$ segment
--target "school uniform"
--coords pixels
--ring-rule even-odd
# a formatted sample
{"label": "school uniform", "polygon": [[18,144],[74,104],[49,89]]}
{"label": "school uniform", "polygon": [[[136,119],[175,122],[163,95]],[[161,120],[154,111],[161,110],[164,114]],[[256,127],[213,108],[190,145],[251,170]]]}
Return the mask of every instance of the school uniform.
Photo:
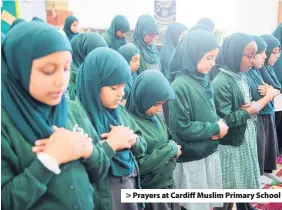
{"label": "school uniform", "polygon": [[[242,33],[235,33],[225,39],[217,57],[216,62],[219,67],[219,73],[213,81],[215,93],[214,99],[218,116],[224,119],[229,127],[228,133],[223,139],[219,141],[220,144],[218,148],[221,162],[223,186],[224,189],[260,189],[260,174],[258,161],[255,117],[249,115],[247,111],[241,109],[241,106],[252,101],[249,88],[245,74],[240,72],[240,67],[244,49],[247,44],[253,41],[252,37]],[[251,205],[247,204],[236,204],[241,209],[249,209]],[[217,210],[226,208],[229,204],[224,204],[224,208],[216,208]]]}
{"label": "school uniform", "polygon": [[[62,51],[71,51],[71,47],[67,39],[60,34],[56,29],[44,23],[37,21],[33,21],[28,23],[22,23],[14,29],[14,33],[9,33],[5,38],[2,48],[1,60],[5,63],[2,76],[3,80],[2,83],[1,122],[2,126],[1,139],[2,155],[1,159],[2,181],[1,185],[2,193],[2,208],[11,210],[22,209],[54,210],[69,209],[82,209],[91,210],[94,208],[93,195],[93,188],[91,184],[97,182],[105,177],[110,166],[110,159],[116,154],[106,142],[102,144],[95,145],[91,156],[85,160],[80,159],[59,165],[61,171],[58,175],[47,167],[32,151],[35,141],[42,139],[49,138],[53,131],[51,126],[53,125],[77,132],[85,132],[92,138],[95,144],[98,144],[98,137],[96,132],[88,119],[84,110],[79,104],[72,102],[67,102],[66,98],[63,96],[59,104],[51,107],[36,100],[29,94],[29,84],[32,60],[43,57],[55,52]],[[20,51],[25,47],[25,53],[20,55]]]}
{"label": "school uniform", "polygon": [[[169,125],[173,138],[182,148],[182,154],[177,160],[177,164],[174,173],[175,184],[178,189],[222,189],[221,170],[218,151],[218,140],[212,140],[212,136],[220,134],[220,130],[218,124],[218,119],[213,99],[213,87],[207,75],[199,73],[197,69],[197,65],[206,53],[218,47],[216,40],[210,33],[202,30],[195,30],[188,33],[183,39],[176,49],[170,64],[173,77],[172,87],[174,91],[176,99],[169,102],[169,114],[170,112]],[[222,203],[181,203],[180,205],[186,209],[190,210],[203,209],[203,210],[222,206]],[[199,44],[203,39],[206,43]]]}
{"label": "school uniform", "polygon": [[[276,169],[276,160],[278,153],[278,148],[275,121],[274,117],[275,113],[273,102],[269,102],[259,113],[256,117],[257,133],[257,139],[258,157],[260,168],[260,172],[262,176],[265,171],[271,171]],[[258,91],[258,87],[263,84],[263,79],[261,75],[259,70],[254,67],[246,73],[247,78],[249,87],[250,87],[252,99],[254,101],[260,100],[263,96],[260,95]],[[261,38],[256,36],[252,36],[257,44],[258,48],[257,54],[258,54],[267,48],[267,43]]]}
{"label": "school uniform", "polygon": [[[130,80],[130,69],[124,58],[117,52],[108,48],[101,47],[94,50],[89,54],[78,72],[77,81],[77,91],[78,99],[80,100],[88,114],[90,120],[99,135],[110,131],[110,124],[115,126],[123,124],[120,117],[120,112],[118,108],[114,109],[108,109],[103,106],[100,100],[100,92],[102,87],[107,86],[111,86],[119,84],[123,84]],[[136,177],[138,173],[138,169],[133,152],[134,150],[124,149],[116,152],[115,156],[111,159],[110,166],[107,177],[95,185],[94,201],[96,205],[95,209],[104,210],[116,210],[120,209],[129,210],[138,210],[142,208],[142,205],[134,203],[129,204],[120,202],[120,189],[138,189],[138,183]],[[138,151],[143,151],[144,147],[137,144],[136,147],[139,146]]]}

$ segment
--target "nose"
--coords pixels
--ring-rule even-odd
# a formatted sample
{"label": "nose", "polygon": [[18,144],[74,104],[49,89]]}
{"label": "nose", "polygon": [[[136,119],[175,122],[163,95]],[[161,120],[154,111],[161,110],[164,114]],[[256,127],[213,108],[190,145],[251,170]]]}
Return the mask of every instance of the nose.
{"label": "nose", "polygon": [[54,81],[54,85],[58,87],[60,87],[64,85],[66,79],[67,80],[69,78],[69,74],[66,75],[65,71],[63,70],[59,71],[58,72],[55,76]]}

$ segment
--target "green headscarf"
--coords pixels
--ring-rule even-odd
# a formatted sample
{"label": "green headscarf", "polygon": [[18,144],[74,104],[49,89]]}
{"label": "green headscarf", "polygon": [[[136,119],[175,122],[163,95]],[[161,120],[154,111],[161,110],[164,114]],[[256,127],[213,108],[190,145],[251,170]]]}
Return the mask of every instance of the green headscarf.
{"label": "green headscarf", "polygon": [[245,46],[254,40],[252,37],[246,34],[242,33],[235,33],[225,38],[221,47],[218,55],[216,61],[218,68],[223,68],[227,70],[231,71],[235,73],[239,73],[240,72],[240,68]]}
{"label": "green headscarf", "polygon": [[265,63],[263,66],[260,70],[261,74],[263,78],[264,82],[272,86],[276,89],[281,89],[281,84],[276,76],[274,71],[273,66],[268,65],[268,61],[271,55],[274,48],[279,47],[280,47],[280,43],[278,39],[271,35],[264,35],[262,36],[261,36],[267,44],[268,46],[266,51],[267,59],[266,58]]}
{"label": "green headscarf", "polygon": [[27,22],[23,19],[21,18],[17,18],[19,19],[14,20],[10,28],[10,30],[14,27],[20,23]]}
{"label": "green headscarf", "polygon": [[166,101],[174,99],[174,93],[168,81],[162,73],[158,71],[154,70],[147,70],[138,75],[138,76],[134,83],[126,104],[126,109],[133,114],[138,116],[144,119],[150,120],[154,125],[155,123],[154,116],[146,115],[146,111],[152,107],[155,103],[162,101],[166,102]]}
{"label": "green headscarf", "polygon": [[197,66],[198,64],[206,53],[210,51],[219,47],[218,43],[214,36],[210,33],[206,31],[202,30],[193,30],[195,31],[188,32],[186,36],[182,39],[180,43],[177,47],[171,59],[170,66],[170,71],[172,72],[171,79],[174,80],[174,77],[183,74],[187,74],[200,84],[207,92],[213,98],[214,91],[208,74],[203,74],[197,71]]}
{"label": "green headscarf", "polygon": [[[247,80],[250,87],[252,98],[253,101],[257,101],[261,99],[263,97],[259,94],[258,90],[258,86],[263,85],[263,79],[261,75],[259,70],[254,67],[246,73]],[[267,48],[267,44],[261,37],[257,36],[252,36],[257,45],[258,48],[257,53],[258,54],[265,50]],[[273,103],[269,102],[260,112],[260,114],[264,115],[268,115],[274,113],[274,108]]]}
{"label": "green headscarf", "polygon": [[71,41],[73,37],[77,35],[79,33],[73,33],[71,30],[71,26],[74,21],[79,21],[77,20],[79,19],[74,16],[68,16],[65,21],[64,27],[63,30],[64,31],[66,35],[69,40],[70,41]]}
{"label": "green headscarf", "polygon": [[141,55],[145,62],[152,64],[160,63],[158,50],[154,44],[148,45],[144,42],[144,37],[148,34],[159,34],[159,28],[154,18],[149,15],[143,15],[141,16],[140,16],[137,22],[133,37],[133,43],[138,47],[141,52]]}
{"label": "green headscarf", "polygon": [[77,71],[84,60],[89,53],[93,50],[99,47],[108,47],[108,45],[101,35],[97,33],[89,32],[85,33],[81,33],[77,35],[71,40],[71,44],[73,52],[72,54],[73,60],[71,65],[71,69],[70,82],[68,87],[69,97],[70,100],[75,100],[76,96],[76,77]]}
{"label": "green headscarf", "polygon": [[215,24],[212,19],[205,17],[206,18],[201,18],[197,23],[197,25],[205,25],[208,29],[207,31],[211,32],[212,34],[215,28]]}
{"label": "green headscarf", "polygon": [[46,22],[42,19],[36,16],[35,15],[32,19],[32,21],[37,21],[44,22],[44,23]]}
{"label": "green headscarf", "polygon": [[169,69],[169,63],[172,55],[174,51],[178,44],[180,34],[187,30],[188,28],[184,25],[180,23],[173,23],[169,24],[164,36],[163,42],[160,54],[161,70],[162,72],[169,81],[170,74]]}
{"label": "green headscarf", "polygon": [[71,65],[71,69],[75,71],[77,71],[80,66],[83,62],[87,55],[93,50],[99,47],[108,47],[108,45],[101,35],[97,33],[92,32],[88,32],[86,33],[81,33],[76,36],[71,40],[71,44],[73,52],[73,60]]}
{"label": "green headscarf", "polygon": [[[273,67],[275,73],[277,78],[279,81],[282,87],[282,58],[280,55],[279,59],[278,59]],[[276,29],[273,33],[272,35],[276,37],[280,42],[280,46],[282,43],[282,22]]]}
{"label": "green headscarf", "polygon": [[108,44],[111,49],[118,50],[121,46],[126,44],[126,39],[124,38],[120,38],[116,37],[116,32],[118,31],[123,32],[127,32],[130,30],[130,26],[129,22],[126,17],[121,15],[116,15],[112,21],[111,26],[109,29],[107,29],[105,33],[106,39],[108,42]]}
{"label": "green headscarf", "polygon": [[[102,134],[110,131],[110,125],[120,125],[119,108],[115,109],[109,109],[104,107],[100,99],[100,92],[102,87],[127,83],[130,79],[130,71],[129,66],[124,58],[117,52],[108,48],[101,47],[94,50],[88,55],[78,71],[77,80],[77,95],[89,115],[91,121],[99,136]],[[111,162],[111,173],[115,176],[127,176],[133,173],[134,167],[134,163],[128,149],[125,149],[116,153]]]}
{"label": "green headscarf", "polygon": [[[135,46],[136,45],[132,43],[121,46],[118,50],[118,52],[125,58],[129,65],[130,65],[130,60],[131,62],[132,57],[138,54],[140,54],[140,50]],[[132,79],[132,80],[126,83],[125,90],[125,94],[123,98],[126,100],[132,87],[132,85],[135,80],[137,76],[137,74],[138,73],[135,72],[131,73]]]}
{"label": "green headscarf", "polygon": [[29,89],[32,64],[33,60],[46,56],[55,52],[66,51],[71,51],[71,47],[68,40],[59,33],[57,29],[44,23],[36,21],[32,21],[19,24],[18,26],[13,29],[13,33],[8,33],[5,38],[2,45],[2,53],[1,60],[5,62],[6,65],[1,64],[2,68],[6,68],[4,72],[2,71],[2,93],[1,97],[2,101],[1,105],[5,110],[11,119],[13,123],[27,141],[34,145],[35,140],[47,138],[53,133],[52,126],[65,127],[67,119],[67,102],[64,96],[59,104],[53,107],[42,103],[34,99],[30,94]]}

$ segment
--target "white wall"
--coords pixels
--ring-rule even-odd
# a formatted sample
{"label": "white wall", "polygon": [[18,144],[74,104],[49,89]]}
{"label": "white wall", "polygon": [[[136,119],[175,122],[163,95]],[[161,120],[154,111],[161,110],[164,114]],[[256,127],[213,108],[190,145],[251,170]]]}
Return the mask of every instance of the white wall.
{"label": "white wall", "polygon": [[186,24],[191,27],[193,25],[202,17],[206,16],[212,18],[216,23],[218,28],[225,28],[229,34],[236,32],[244,32],[250,34],[254,34],[261,35],[259,34],[271,33],[275,29],[277,25],[278,11],[278,0],[177,0],[177,20]]}
{"label": "white wall", "polygon": [[139,17],[144,14],[154,15],[154,0],[78,0],[69,0],[69,10],[73,11],[75,16],[79,18],[82,27],[107,28],[109,27],[114,16],[119,14],[127,17],[130,23],[131,29],[135,28],[136,23]]}
{"label": "white wall", "polygon": [[36,16],[46,21],[47,16],[46,15],[46,8],[45,1],[41,0],[31,0],[27,1],[19,0],[20,17],[28,21],[29,21],[35,16]]}
{"label": "white wall", "polygon": [[[211,17],[216,23],[218,28],[225,28],[228,34],[236,32],[242,32],[260,35],[260,34],[271,33],[275,28],[277,24],[278,8],[278,0],[177,0],[177,8],[176,12],[177,16],[177,21],[184,23],[189,27],[193,26],[201,17]],[[147,14],[154,15],[154,0],[69,0],[69,8],[80,20],[82,27],[107,28],[109,27],[112,19],[115,15],[120,14],[127,16],[133,29],[139,16],[143,14]]]}

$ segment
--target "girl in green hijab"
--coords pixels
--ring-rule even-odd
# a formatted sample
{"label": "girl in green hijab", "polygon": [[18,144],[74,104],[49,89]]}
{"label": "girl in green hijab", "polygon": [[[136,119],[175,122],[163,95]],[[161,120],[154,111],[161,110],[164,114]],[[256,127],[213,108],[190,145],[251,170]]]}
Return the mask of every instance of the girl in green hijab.
{"label": "girl in green hijab", "polygon": [[[276,115],[275,119],[277,123],[277,128],[281,127],[282,125],[280,125],[282,120],[282,93],[281,95],[282,90],[281,85],[282,85],[280,80],[281,76],[281,69],[278,68],[274,66],[277,62],[278,67],[281,62],[280,53],[281,55],[281,44],[279,40],[275,37],[271,35],[263,35],[262,37],[267,43],[269,45],[266,54],[267,52],[267,58],[265,64],[262,68],[261,70],[262,76],[266,83],[272,86],[276,89],[277,89],[277,95],[274,100],[274,106],[276,111]],[[281,151],[282,145],[281,138],[279,139],[279,143],[280,153]],[[281,132],[280,135],[278,130],[278,134],[280,138],[281,136]]]}
{"label": "girl in green hijab", "polygon": [[[227,124],[230,128],[227,135],[223,139],[219,141],[219,151],[222,171],[223,185],[224,189],[260,189],[260,170],[258,162],[257,143],[257,138],[255,119],[254,115],[258,114],[261,109],[273,98],[273,88],[268,88],[266,96],[259,100],[252,103],[252,99],[249,86],[245,74],[253,67],[256,54],[258,49],[256,43],[252,37],[246,34],[240,33],[235,33],[225,39],[220,49],[216,62],[219,67],[219,73],[213,81],[214,91],[214,99],[218,116],[224,119]],[[249,204],[243,203],[237,203],[237,209],[253,209]],[[215,208],[218,209],[232,209],[233,203],[225,203],[223,208]]]}
{"label": "girl in green hijab", "polygon": [[113,149],[121,141],[111,140],[98,145],[92,145],[98,143],[98,136],[81,105],[73,102],[67,102],[64,93],[69,81],[69,69],[71,61],[71,47],[69,41],[59,33],[57,29],[39,21],[32,21],[19,24],[12,33],[8,33],[2,45],[1,66],[6,69],[1,72],[2,76],[1,107],[2,126],[1,135],[1,142],[2,154],[1,159],[2,169],[1,178],[2,200],[6,200],[2,204],[2,209],[37,209],[43,210],[52,209],[57,210],[74,208],[79,209],[92,210],[94,206],[92,197],[93,191],[90,182],[95,183],[104,178],[110,166],[110,159],[115,153]]}
{"label": "girl in green hijab", "polygon": [[[175,159],[177,159],[181,154],[181,147],[172,140],[163,118],[160,114],[162,110],[162,105],[168,101],[174,99],[174,93],[169,83],[162,73],[154,70],[148,70],[141,73],[137,78],[133,86],[127,101],[126,104],[126,108],[141,130],[148,146],[147,150],[143,157],[138,161],[140,169],[141,183],[141,187],[144,189],[171,189],[175,188],[173,177],[173,173],[176,163]],[[170,210],[180,210],[179,204],[167,203],[147,203],[145,210]]]}
{"label": "girl in green hijab", "polygon": [[[87,56],[78,73],[77,82],[77,91],[78,97],[86,110],[95,129],[102,138],[108,137],[108,133],[110,130],[114,130],[122,125],[120,114],[119,105],[124,94],[125,83],[131,80],[129,65],[123,57],[117,52],[108,48],[101,47],[94,50]],[[100,210],[136,210],[141,209],[141,206],[135,203],[120,203],[121,189],[134,189],[138,188],[137,176],[138,172],[138,167],[135,162],[135,159],[132,153],[141,147],[139,138],[136,137],[129,128],[123,127],[124,131],[131,135],[127,148],[123,148],[115,154],[115,156],[111,158],[111,162],[107,177],[95,185],[97,191],[94,195],[94,200],[95,204],[98,203],[96,208]]]}
{"label": "girl in green hijab", "polygon": [[106,32],[102,34],[103,37],[108,44],[110,48],[115,50],[117,51],[121,46],[126,44],[126,34],[130,29],[130,25],[126,17],[121,15],[116,15],[112,21],[111,26],[110,28],[106,30]]}
{"label": "girl in green hijab", "polygon": [[164,38],[160,54],[161,70],[161,71],[168,80],[169,80],[170,75],[169,70],[169,63],[172,55],[175,49],[179,42],[181,34],[188,29],[186,26],[180,23],[173,23],[169,24],[167,29],[164,35]]}
{"label": "girl in green hijab", "polygon": [[63,31],[64,31],[69,41],[71,41],[73,37],[74,38],[79,32],[79,21],[77,17],[73,16],[68,16],[65,21],[64,28],[63,26]]}
{"label": "girl in green hijab", "polygon": [[[226,135],[228,128],[224,122],[218,118],[213,100],[214,90],[207,74],[214,65],[218,50],[218,44],[215,38],[210,33],[203,30],[195,30],[188,33],[181,41],[177,47],[171,59],[170,67],[170,71],[174,73],[172,85],[175,95],[175,100],[169,102],[169,126],[172,134],[172,138],[182,147],[182,155],[177,159],[177,163],[174,172],[174,178],[177,189],[222,189],[220,160],[217,150],[219,139]],[[210,208],[223,206],[221,203],[180,203],[182,207],[189,210],[210,210]]]}
{"label": "girl in green hijab", "polygon": [[[260,174],[274,177],[271,171],[276,169],[276,159],[278,154],[278,150],[276,130],[275,124],[274,113],[274,107],[272,102],[268,102],[265,107],[261,110],[257,116],[256,124],[257,126],[257,141],[258,157],[260,168]],[[265,93],[265,84],[263,79],[260,73],[259,69],[261,69],[267,57],[266,54],[267,44],[262,38],[257,36],[253,36],[258,48],[254,61],[254,66],[251,70],[246,73],[248,84],[250,87],[251,92],[252,100],[255,101],[259,100],[264,97]],[[272,178],[269,183],[264,184],[271,184]]]}
{"label": "girl in green hijab", "polygon": [[[278,139],[278,143],[280,155],[282,155],[282,93],[279,93],[281,94],[274,98],[275,112],[275,116],[277,135]],[[280,56],[273,67],[275,73],[277,78],[282,86],[282,61],[281,54]],[[282,42],[282,23],[281,23],[272,34],[274,36],[280,41],[280,46]]]}
{"label": "girl in green hijab", "polygon": [[[132,85],[136,79],[137,75],[136,72],[138,69],[140,65],[140,52],[136,45],[132,43],[124,45],[123,46],[119,48],[118,52],[123,56],[128,63],[130,67],[132,80],[126,83],[125,90],[125,94],[123,98],[125,100],[127,99],[132,87]],[[123,101],[124,105],[126,104]]]}
{"label": "girl in green hijab", "polygon": [[141,53],[140,64],[140,66],[138,70],[138,74],[145,70],[150,69],[160,70],[160,62],[159,53],[156,47],[153,43],[153,42],[156,38],[160,32],[159,33],[159,28],[154,18],[149,15],[142,15],[138,20],[135,29],[133,37],[133,43],[137,46]]}
{"label": "girl in green hijab", "polygon": [[72,39],[71,41],[71,45],[73,53],[72,54],[73,58],[71,66],[71,71],[70,69],[71,74],[70,78],[70,82],[67,89],[66,96],[68,98],[71,100],[75,100],[76,94],[76,84],[75,86],[76,80],[76,75],[79,68],[88,54],[93,50],[99,47],[108,47],[107,43],[105,41],[102,36],[96,33],[90,32],[86,33],[83,33],[79,34]]}

